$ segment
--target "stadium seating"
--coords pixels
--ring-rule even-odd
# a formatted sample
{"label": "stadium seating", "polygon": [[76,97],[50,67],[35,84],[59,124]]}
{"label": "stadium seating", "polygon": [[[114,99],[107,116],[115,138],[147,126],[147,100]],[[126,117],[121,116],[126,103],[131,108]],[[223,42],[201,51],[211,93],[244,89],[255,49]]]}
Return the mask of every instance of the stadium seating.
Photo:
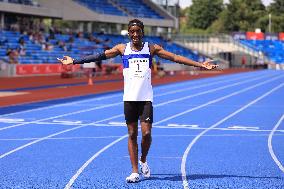
{"label": "stadium seating", "polygon": [[82,5],[96,12],[103,14],[107,14],[121,16],[127,16],[127,14],[126,14],[112,5],[112,4],[107,1],[102,2],[101,0],[75,0],[73,1],[77,2]]}
{"label": "stadium seating", "polygon": [[33,1],[34,0],[0,0],[0,2],[11,3],[19,4],[33,6],[38,6],[38,3]]}
{"label": "stadium seating", "polygon": [[108,14],[122,16],[130,16],[147,18],[158,19],[163,19],[163,17],[161,16],[144,3],[142,0],[118,0],[104,1],[104,3],[103,4],[101,0],[73,0],[76,2],[96,12],[103,14]]}
{"label": "stadium seating", "polygon": [[275,40],[241,40],[240,42],[245,45],[254,50],[257,51],[261,52],[273,62],[280,64],[284,63],[284,53],[283,55],[284,47],[284,43],[283,41]]}
{"label": "stadium seating", "polygon": [[[2,31],[0,34],[0,58],[8,62],[10,60],[6,54],[8,49],[21,49],[19,41],[22,39],[25,41],[24,47],[25,51],[25,55],[21,55],[18,59],[19,63],[24,64],[56,63],[58,63],[56,58],[66,55],[76,58],[97,52],[111,47],[119,43],[126,43],[130,40],[126,37],[120,35],[104,34],[95,33],[91,35],[98,41],[88,39],[86,33],[85,36],[77,37],[72,35],[56,34],[54,35],[54,39],[48,39],[51,37],[47,34],[45,34],[45,38],[49,40],[43,44],[40,44],[31,39],[30,39],[28,35],[23,35],[18,32],[6,31]],[[191,51],[172,42],[165,40],[160,37],[146,36],[144,40],[153,43],[161,45],[165,49],[172,52],[185,56],[196,61],[197,61],[201,58],[198,54]],[[119,56],[107,62],[118,63],[122,63],[121,59]],[[47,43],[52,46],[52,49],[45,49],[44,46]],[[171,63],[170,61],[157,59],[157,61],[164,63]],[[65,45],[64,48],[58,44],[62,41]],[[70,37],[73,37],[73,42],[69,42]]]}
{"label": "stadium seating", "polygon": [[132,16],[136,17],[140,17],[158,19],[163,19],[163,17],[161,16],[144,3],[142,0],[113,0],[116,4],[124,9],[126,9]]}

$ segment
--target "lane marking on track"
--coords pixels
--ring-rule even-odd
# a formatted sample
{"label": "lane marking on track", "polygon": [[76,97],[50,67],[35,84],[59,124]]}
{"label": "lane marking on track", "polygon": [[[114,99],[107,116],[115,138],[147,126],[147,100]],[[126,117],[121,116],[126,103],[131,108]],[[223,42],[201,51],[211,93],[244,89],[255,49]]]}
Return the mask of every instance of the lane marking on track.
{"label": "lane marking on track", "polygon": [[268,141],[268,148],[272,158],[282,172],[284,172],[284,168],[280,161],[277,158],[273,150],[272,142],[272,138],[273,138],[275,132],[282,122],[283,122],[284,118],[284,113],[282,116],[274,127],[269,136]]}
{"label": "lane marking on track", "polygon": [[[73,122],[74,123],[66,123],[62,122],[58,123],[50,122],[36,122],[33,124],[44,125],[55,125],[74,126],[79,126],[77,125],[86,126],[105,127],[126,127],[126,124],[123,122],[119,122],[99,123],[82,123],[78,124]],[[194,124],[189,125],[181,124],[177,125],[173,124],[174,125],[170,124],[166,125],[157,125],[153,126],[153,128],[166,129],[183,129],[202,130],[209,128],[207,127],[199,127],[198,125]],[[228,127],[229,128],[213,128],[213,130],[233,131],[247,131],[266,132],[271,132],[271,130],[265,129],[252,129],[257,127],[236,128],[233,129]],[[284,130],[275,130],[275,132],[284,132]]]}
{"label": "lane marking on track", "polygon": [[171,123],[166,126],[171,127],[178,127],[176,128],[181,127],[185,127],[194,128],[198,128],[199,126],[200,125],[192,124],[181,124]]}
{"label": "lane marking on track", "polygon": [[72,124],[70,125],[77,124],[82,124],[82,121],[78,121],[66,120],[52,120],[52,122],[62,124],[69,125]]}
{"label": "lane marking on track", "polygon": [[37,120],[23,123],[18,124],[10,126],[0,128],[0,131],[13,128],[29,124],[32,124],[39,121],[43,121],[52,119],[59,118],[66,116],[68,116],[81,113],[92,111],[94,110],[106,108],[116,106],[122,104],[122,102],[120,102],[118,103],[109,104],[105,105],[96,107],[84,110],[81,110],[73,112],[68,113],[50,117]]}
{"label": "lane marking on track", "polygon": [[[98,101],[103,100],[120,96],[122,96],[122,93],[118,93],[120,94],[116,94],[104,97],[96,97],[88,99],[75,101],[76,102],[70,102],[58,104],[45,107],[34,108],[34,109],[29,110],[25,110],[18,112],[11,113],[2,115],[0,117],[5,117],[14,115],[18,114],[31,112],[36,111],[49,109],[53,108],[66,106],[71,105],[87,102]],[[37,101],[36,102],[32,102],[20,104],[17,105],[22,105],[27,104],[45,102],[43,101]],[[70,98],[71,97],[68,97],[64,98],[58,98],[55,100],[62,100]],[[15,106],[17,106],[16,104]]]}
{"label": "lane marking on track", "polygon": [[[80,126],[73,128],[61,131],[47,136],[31,142],[21,146],[8,152],[1,155],[0,158],[1,159],[15,152],[32,145],[47,139],[64,133],[84,127],[86,127],[86,125],[82,126]],[[227,95],[226,98],[230,98],[229,97],[246,91],[269,82],[276,80],[284,76],[281,75],[257,84],[246,88],[234,93],[231,93],[234,95]],[[109,143],[108,147],[102,149],[92,157],[96,157],[101,153],[116,143],[123,139],[127,137],[129,135],[125,135],[110,144]],[[201,108],[210,104],[213,103],[226,99],[224,97],[222,98],[216,99],[198,107],[192,109],[192,111]],[[124,116],[122,115],[124,114],[121,114],[95,122],[94,123],[102,122],[113,119]],[[256,78],[249,81],[239,82],[232,85],[226,86],[229,87],[237,85],[244,83],[250,82],[253,80],[257,80]],[[163,103],[161,104],[165,105],[173,102],[171,101],[166,102],[168,103]],[[83,170],[87,165],[80,168],[82,172]],[[192,98],[190,97],[195,96],[197,95],[189,95],[188,98]],[[80,172],[77,172],[78,174],[75,179],[77,178],[81,172],[78,170]],[[91,111],[90,109],[84,111],[80,111],[80,112]],[[76,180],[72,181],[70,180],[68,184],[67,184],[68,186],[70,182],[74,182]],[[202,92],[202,94],[208,94],[203,92]],[[111,104],[112,107],[115,104]],[[98,109],[98,107],[97,107],[93,109]],[[46,121],[49,118],[45,118]],[[121,103],[116,103],[119,104],[123,104]],[[41,120],[36,120],[39,121],[43,121]],[[185,98],[181,98],[182,100]],[[155,123],[158,124],[159,122]],[[224,89],[223,86],[222,89]]]}
{"label": "lane marking on track", "polygon": [[[83,137],[85,136],[75,137],[58,137],[48,138],[45,140],[76,140],[95,139],[103,139],[116,138],[120,138],[121,136],[122,135],[116,136],[111,136],[107,135],[109,136],[89,136]],[[235,133],[237,134],[211,134],[203,135],[203,137],[269,137],[269,134],[239,134]],[[29,141],[41,139],[41,138],[0,138],[0,141]],[[164,138],[177,137],[194,137],[198,134],[193,134],[189,135],[152,135],[153,138],[166,137]],[[272,136],[284,136],[284,134],[275,134]],[[141,138],[141,136],[138,136],[138,138]]]}
{"label": "lane marking on track", "polygon": [[[105,97],[99,97],[92,99],[81,100],[79,101],[66,103],[55,105],[50,106],[46,107],[36,108],[31,110],[27,110],[19,112],[14,113],[6,114],[0,117],[4,117],[22,113],[26,113],[34,111],[49,109],[57,107],[60,107],[68,105],[77,104],[87,102],[98,101],[116,97],[121,96],[122,96],[122,93],[118,93],[120,94],[116,94]],[[239,78],[240,77],[227,80],[223,80],[215,82],[203,84],[202,85],[194,86],[189,87],[178,90],[171,91],[167,92],[157,95],[154,96],[154,98],[167,95],[194,89],[210,86],[217,84],[224,83],[229,83],[234,81],[243,80],[245,79],[246,80],[252,77],[253,79],[254,80],[258,78],[255,78],[255,75],[250,75]],[[176,86],[163,86],[163,90],[165,88],[173,88]],[[263,76],[263,74],[261,78],[260,76],[261,79]],[[266,75],[264,76],[265,78],[266,76]],[[204,82],[206,82],[205,80]],[[203,83],[202,81],[201,83]],[[63,97],[62,99],[64,99]],[[155,88],[154,89],[155,91]]]}
{"label": "lane marking on track", "polygon": [[[121,102],[117,103],[109,104],[102,106],[100,106],[93,108],[82,110],[77,111],[69,113],[62,114],[57,116],[54,116],[37,120],[29,122],[19,124],[5,127],[0,128],[0,131],[17,127],[29,124],[32,124],[39,121],[43,121],[52,119],[59,118],[66,116],[74,115],[75,114],[87,112],[98,109],[110,107],[121,104],[124,102]],[[246,83],[260,79],[266,78],[271,76],[269,74],[268,76],[260,77],[249,80],[244,81],[235,83],[233,84],[217,88],[203,92],[194,94],[195,95],[191,95],[176,99],[155,105],[154,107],[162,106],[170,103],[179,101],[195,97],[201,95],[206,94],[220,90],[234,86]],[[279,76],[275,77],[271,79],[274,80],[284,76],[281,75]],[[161,96],[168,95],[164,93],[161,94],[156,96]],[[265,82],[272,80],[270,79]],[[177,93],[179,92],[174,92]]]}
{"label": "lane marking on track", "polygon": [[123,127],[127,126],[125,122],[109,122],[108,125],[111,126],[123,126]]}
{"label": "lane marking on track", "polygon": [[25,122],[25,119],[15,118],[0,118],[0,122],[3,123],[14,123]]}
{"label": "lane marking on track", "polygon": [[228,129],[237,130],[259,130],[259,127],[255,127],[243,126],[232,126],[228,127]]}
{"label": "lane marking on track", "polygon": [[[70,131],[76,130],[83,127],[85,127],[88,125],[82,125],[84,126],[80,126],[65,130],[55,133],[52,134],[38,139],[26,144],[12,150],[1,155],[0,154],[0,159],[1,159],[15,152],[32,145],[38,143],[42,141],[53,137]],[[96,122],[101,122],[106,121],[117,118],[117,117],[121,117],[123,115],[119,114],[121,115],[117,115],[101,120]]]}
{"label": "lane marking on track", "polygon": [[236,111],[230,114],[221,120],[211,126],[205,130],[200,133],[200,134],[196,136],[188,146],[185,151],[182,159],[181,168],[182,177],[183,185],[184,189],[188,189],[189,187],[189,185],[187,179],[186,172],[185,168],[186,160],[190,151],[195,143],[206,133],[214,128],[218,126],[227,120],[236,115],[240,112],[264,98],[284,86],[284,83],[283,83],[275,87],[259,97],[252,101]]}
{"label": "lane marking on track", "polygon": [[[127,137],[128,137],[128,134],[127,134],[116,140],[111,143],[107,146],[96,153],[88,160],[84,164],[83,166],[79,168],[75,175],[71,178],[67,184],[64,189],[70,189],[75,181],[87,166],[97,157],[106,150],[115,144]],[[280,78],[284,77],[284,76],[279,76],[272,79],[267,80],[263,82],[261,82],[257,84],[246,88],[233,93],[230,95],[216,99],[204,104],[186,111],[186,113],[202,108],[210,104],[215,103],[230,97],[244,92],[251,89],[255,88],[262,85],[273,81]],[[169,118],[164,119],[152,125],[154,126],[161,123],[162,122],[166,121],[184,114],[180,113],[181,114],[177,114],[177,116],[172,116]],[[168,103],[171,103],[171,101],[168,101]],[[166,103],[162,103],[160,104],[164,104]],[[157,106],[158,108],[158,105]]]}

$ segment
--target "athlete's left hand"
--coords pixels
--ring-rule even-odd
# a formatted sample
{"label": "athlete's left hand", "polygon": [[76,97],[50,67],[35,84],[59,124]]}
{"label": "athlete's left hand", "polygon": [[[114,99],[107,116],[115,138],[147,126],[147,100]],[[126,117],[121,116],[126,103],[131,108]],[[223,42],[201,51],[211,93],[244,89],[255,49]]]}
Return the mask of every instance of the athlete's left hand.
{"label": "athlete's left hand", "polygon": [[219,66],[218,65],[212,64],[210,63],[214,61],[210,60],[207,60],[209,61],[206,61],[202,63],[202,67],[208,70],[215,69]]}

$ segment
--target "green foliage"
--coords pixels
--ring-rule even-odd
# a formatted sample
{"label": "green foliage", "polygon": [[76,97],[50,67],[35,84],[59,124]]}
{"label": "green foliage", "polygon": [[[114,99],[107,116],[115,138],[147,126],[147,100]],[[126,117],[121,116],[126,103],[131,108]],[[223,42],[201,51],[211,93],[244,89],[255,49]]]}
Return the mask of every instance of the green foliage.
{"label": "green foliage", "polygon": [[194,32],[200,30],[204,33],[212,33],[219,32],[226,33],[236,31],[253,31],[257,28],[261,28],[262,31],[267,32],[269,31],[269,14],[273,15],[271,19],[272,23],[271,32],[284,32],[284,0],[274,0],[270,6],[266,8],[263,4],[261,0],[230,0],[227,4],[223,5],[223,0],[193,0],[191,7],[190,7],[181,11],[182,15],[187,18],[181,24],[181,32],[185,33]]}
{"label": "green foliage", "polygon": [[189,9],[188,16],[189,18],[188,23],[189,27],[193,28],[204,29],[208,28],[218,17],[218,15],[223,9],[223,1],[221,0],[193,0],[192,3],[192,5]]}
{"label": "green foliage", "polygon": [[279,16],[283,16],[284,12],[284,1],[282,0],[274,0],[268,8],[269,12],[275,15]]}
{"label": "green foliage", "polygon": [[254,29],[259,27],[261,26],[257,25],[257,20],[266,14],[265,7],[262,3],[261,0],[230,0],[230,1],[225,12],[225,16],[223,17],[224,21],[224,27],[225,31],[254,31]]}

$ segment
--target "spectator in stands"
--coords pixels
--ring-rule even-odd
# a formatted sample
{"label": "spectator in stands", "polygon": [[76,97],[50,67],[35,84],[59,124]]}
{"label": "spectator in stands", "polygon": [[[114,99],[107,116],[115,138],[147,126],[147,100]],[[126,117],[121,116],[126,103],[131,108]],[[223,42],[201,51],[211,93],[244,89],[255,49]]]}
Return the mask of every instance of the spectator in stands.
{"label": "spectator in stands", "polygon": [[17,50],[15,49],[8,49],[6,53],[6,54],[9,58],[9,63],[12,64],[18,64],[18,57],[19,55]]}
{"label": "spectator in stands", "polygon": [[58,40],[56,45],[58,45],[63,51],[67,51],[68,50],[66,45],[64,41],[60,40]]}
{"label": "spectator in stands", "polygon": [[49,39],[55,39],[55,30],[53,26],[49,26]]}
{"label": "spectator in stands", "polygon": [[159,57],[178,63],[203,68],[210,70],[215,68],[218,66],[210,64],[210,61],[199,63],[182,56],[174,54],[165,50],[160,46],[156,44],[151,44],[143,41],[144,33],[144,23],[137,19],[129,21],[128,28],[128,32],[131,42],[124,44],[119,44],[108,50],[97,54],[84,57],[80,59],[74,59],[65,55],[63,59],[58,59],[63,65],[76,64],[81,64],[90,62],[94,62],[111,58],[121,55],[123,60],[124,70],[123,68],[124,82],[124,113],[129,135],[128,140],[128,147],[132,169],[132,174],[126,178],[126,182],[138,182],[140,178],[138,172],[138,146],[137,142],[138,130],[138,120],[140,119],[142,134],[142,140],[141,144],[142,148],[142,152],[139,163],[140,163],[142,173],[146,178],[150,177],[150,169],[147,163],[147,155],[152,141],[151,132],[153,117],[153,108],[152,104],[153,98],[153,92],[151,82],[151,67],[152,57],[156,55]]}
{"label": "spectator in stands", "polygon": [[45,31],[45,25],[43,21],[44,20],[40,20],[39,29],[39,31],[44,33]]}
{"label": "spectator in stands", "polygon": [[25,56],[26,55],[26,51],[25,42],[23,37],[20,37],[19,42],[19,46],[18,51],[20,56]]}

